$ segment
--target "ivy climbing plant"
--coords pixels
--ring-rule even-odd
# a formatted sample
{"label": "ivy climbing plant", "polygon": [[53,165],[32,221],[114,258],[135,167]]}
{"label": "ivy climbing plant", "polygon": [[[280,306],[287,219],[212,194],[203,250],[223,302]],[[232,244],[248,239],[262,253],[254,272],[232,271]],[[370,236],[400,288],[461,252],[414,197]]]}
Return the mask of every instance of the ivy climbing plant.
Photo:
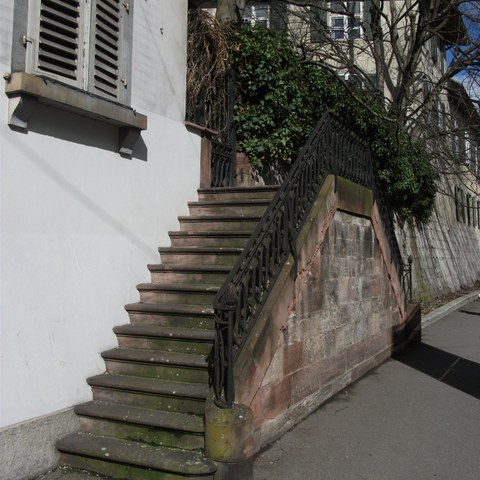
{"label": "ivy climbing plant", "polygon": [[388,115],[378,95],[342,81],[337,77],[302,58],[287,38],[269,30],[244,25],[232,33],[229,53],[231,66],[237,72],[238,90],[235,120],[238,146],[261,171],[273,164],[288,165],[292,163],[322,114],[329,110],[369,143],[375,158],[378,175],[389,203],[403,219],[413,218],[421,222],[428,221],[433,208],[436,191],[436,174],[423,142],[410,136],[404,126],[387,121]]}

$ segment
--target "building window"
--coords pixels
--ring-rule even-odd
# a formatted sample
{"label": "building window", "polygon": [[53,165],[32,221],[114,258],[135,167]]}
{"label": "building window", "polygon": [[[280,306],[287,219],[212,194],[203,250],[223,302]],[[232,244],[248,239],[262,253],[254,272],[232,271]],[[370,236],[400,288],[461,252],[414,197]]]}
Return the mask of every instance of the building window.
{"label": "building window", "polygon": [[126,39],[131,35],[131,29],[126,26],[129,20],[131,2],[124,2],[120,0],[33,0],[29,2],[28,33],[25,41],[27,49],[26,69],[27,73],[48,77],[96,95],[122,103],[128,103],[129,99],[128,90],[130,66],[130,54],[125,47],[132,43]]}
{"label": "building window", "polygon": [[473,162],[473,155],[471,139],[469,132],[465,132],[464,142],[465,144],[465,162],[468,168],[473,170],[474,167]]}
{"label": "building window", "polygon": [[459,124],[458,126],[458,121],[454,118],[452,125],[452,131],[453,129],[452,136],[452,151],[455,157],[459,157],[460,155],[460,138],[458,134]]}
{"label": "building window", "polygon": [[467,223],[470,227],[471,223],[471,207],[472,202],[471,195],[469,194],[467,194],[466,199],[467,217]]}
{"label": "building window", "polygon": [[478,174],[479,170],[479,148],[478,144],[474,141],[471,145],[472,151],[472,171],[476,174]]}
{"label": "building window", "polygon": [[256,3],[253,5],[246,5],[243,15],[243,19],[247,22],[253,25],[265,28],[270,28],[270,5],[267,3]]}
{"label": "building window", "polygon": [[474,197],[472,200],[472,224],[475,228],[477,225],[477,202]]}
{"label": "building window", "polygon": [[362,2],[356,1],[345,2],[341,1],[334,1],[329,4],[330,13],[329,14],[329,24],[332,38],[335,40],[353,40],[361,38],[362,31],[361,27],[362,13]]}
{"label": "building window", "polygon": [[[362,26],[362,20],[364,13],[369,11],[364,12],[364,2],[360,1],[317,1],[315,6],[310,6],[310,42],[322,42],[329,38],[339,41],[344,41],[353,40],[361,38],[364,33]],[[363,19],[363,24],[368,31],[369,20],[368,19]]]}
{"label": "building window", "polygon": [[433,65],[437,65],[439,56],[439,38],[436,36],[432,36],[429,42],[428,43],[430,50],[430,54],[432,61]]}
{"label": "building window", "polygon": [[446,129],[446,108],[444,103],[442,102],[440,106],[440,127],[444,132]]}
{"label": "building window", "polygon": [[113,126],[118,129],[118,150],[121,155],[131,158],[134,147],[142,131],[147,128],[147,117],[129,107],[131,94],[130,81],[132,66],[133,15],[134,1],[110,0],[16,0],[14,4],[14,24],[12,41],[11,72],[5,82],[5,92],[9,99],[8,124],[12,129],[28,132],[29,120],[38,105],[46,105],[56,110],[63,110]]}
{"label": "building window", "polygon": [[466,218],[465,217],[465,196],[464,192],[460,187],[456,187],[455,190],[456,215],[457,221],[459,221],[465,223]]}

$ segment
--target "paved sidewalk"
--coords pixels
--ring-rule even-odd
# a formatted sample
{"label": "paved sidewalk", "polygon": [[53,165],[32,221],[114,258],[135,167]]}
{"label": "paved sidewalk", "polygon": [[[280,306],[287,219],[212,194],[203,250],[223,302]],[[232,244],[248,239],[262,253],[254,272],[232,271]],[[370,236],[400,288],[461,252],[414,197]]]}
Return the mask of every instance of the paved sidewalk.
{"label": "paved sidewalk", "polygon": [[344,390],[258,456],[255,465],[255,480],[406,480],[478,480],[480,476],[480,301],[474,295],[470,299],[470,303],[464,304],[465,300],[458,299],[451,304],[459,310],[446,309],[447,314],[442,318],[426,319],[430,324],[423,332],[421,344],[404,350],[396,359],[391,359],[372,372]]}
{"label": "paved sidewalk", "polygon": [[[478,294],[471,295],[456,300],[428,315],[422,321],[429,326],[423,330],[422,342],[419,346],[406,349],[395,359],[390,359],[378,368],[341,392],[257,457],[255,465],[255,480],[480,480],[480,300],[473,300]],[[66,469],[59,469],[36,480],[99,480],[98,477]]]}

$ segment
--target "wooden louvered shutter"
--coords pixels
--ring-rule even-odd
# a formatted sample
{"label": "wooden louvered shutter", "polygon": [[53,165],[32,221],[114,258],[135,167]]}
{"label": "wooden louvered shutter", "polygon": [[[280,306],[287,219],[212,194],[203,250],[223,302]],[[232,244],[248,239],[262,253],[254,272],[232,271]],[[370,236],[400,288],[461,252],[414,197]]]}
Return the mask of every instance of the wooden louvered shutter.
{"label": "wooden louvered shutter", "polygon": [[284,2],[280,0],[275,0],[271,2],[270,15],[270,27],[271,29],[282,33],[288,31],[288,5]]}
{"label": "wooden louvered shutter", "polygon": [[122,28],[123,5],[121,0],[94,0],[92,3],[92,16],[90,40],[90,86],[89,90],[100,95],[117,100],[119,95],[121,52],[121,45],[123,33]]}
{"label": "wooden louvered shutter", "polygon": [[81,46],[83,42],[83,31],[81,6],[79,0],[41,0],[38,11],[38,29],[35,36],[35,44],[36,48],[34,68],[38,73],[47,75],[77,86],[81,86],[83,71],[83,67]]}
{"label": "wooden louvered shutter", "polygon": [[310,7],[310,42],[324,42],[329,36],[329,32],[327,20],[327,14],[328,2],[324,0],[316,0],[315,2],[311,2],[317,4]]}
{"label": "wooden louvered shutter", "polygon": [[366,39],[370,40],[373,38],[372,31],[372,24],[371,26],[372,18],[372,4],[371,0],[364,0],[363,5],[363,25],[364,35]]}

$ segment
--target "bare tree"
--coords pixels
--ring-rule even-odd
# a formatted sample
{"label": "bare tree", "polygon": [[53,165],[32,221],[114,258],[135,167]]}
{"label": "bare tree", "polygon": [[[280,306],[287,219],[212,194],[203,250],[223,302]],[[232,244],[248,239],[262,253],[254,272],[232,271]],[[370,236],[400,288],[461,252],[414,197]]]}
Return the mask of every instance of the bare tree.
{"label": "bare tree", "polygon": [[[290,34],[307,59],[348,78],[356,78],[365,85],[375,88],[382,94],[392,120],[408,125],[410,120],[417,118],[420,111],[432,103],[450,79],[461,73],[472,81],[479,80],[479,46],[478,31],[480,15],[478,2],[463,0],[366,0],[354,2],[346,1],[311,1],[288,1],[290,16],[289,24]],[[442,60],[446,53],[450,60],[448,64]]]}
{"label": "bare tree", "polygon": [[[289,13],[286,19],[290,36],[306,61],[313,62],[350,82],[354,82],[375,91],[385,106],[382,120],[405,127],[413,134],[426,140],[432,157],[441,174],[448,175],[478,174],[478,168],[472,164],[478,160],[477,146],[480,141],[480,118],[465,93],[452,80],[457,77],[469,92],[474,94],[480,84],[480,5],[478,1],[456,0],[385,0],[335,1],[310,0],[287,1],[275,0],[287,4]],[[362,97],[355,95],[355,89],[346,88],[346,92],[352,95],[352,101],[362,102]],[[370,109],[369,103],[364,103],[363,108]]]}

